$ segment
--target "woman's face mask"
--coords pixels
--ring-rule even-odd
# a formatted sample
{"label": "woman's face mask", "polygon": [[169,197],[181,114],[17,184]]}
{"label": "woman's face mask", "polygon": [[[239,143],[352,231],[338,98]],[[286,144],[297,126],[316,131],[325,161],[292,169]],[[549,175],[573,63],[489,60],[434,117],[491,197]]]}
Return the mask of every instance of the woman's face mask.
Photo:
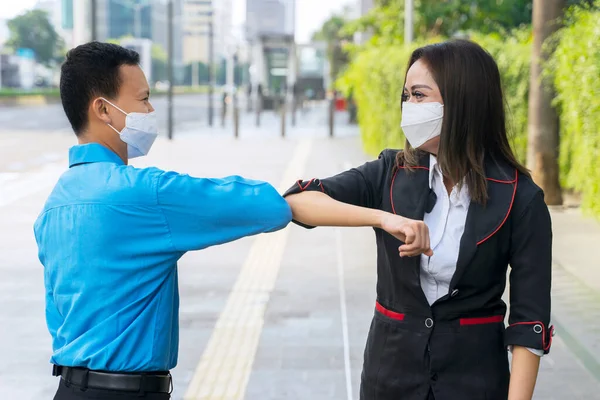
{"label": "woman's face mask", "polygon": [[401,126],[408,141],[413,148],[418,148],[431,139],[440,136],[441,132],[444,110],[443,104],[436,102],[416,103],[404,102],[402,109],[402,119]]}
{"label": "woman's face mask", "polygon": [[147,155],[158,135],[157,117],[155,112],[145,113],[138,113],[136,112],[128,113],[123,110],[104,98],[100,98],[109,104],[119,111],[126,115],[126,121],[125,126],[121,132],[109,124],[114,131],[120,135],[121,140],[127,144],[128,154],[129,159]]}

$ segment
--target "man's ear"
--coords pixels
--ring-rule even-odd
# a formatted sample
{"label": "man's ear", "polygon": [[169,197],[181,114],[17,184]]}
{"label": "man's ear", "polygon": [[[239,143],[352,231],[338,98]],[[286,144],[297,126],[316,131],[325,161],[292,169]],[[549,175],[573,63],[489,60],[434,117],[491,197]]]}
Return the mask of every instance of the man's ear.
{"label": "man's ear", "polygon": [[112,124],[112,120],[109,114],[106,102],[100,98],[96,98],[89,107],[92,112],[98,119],[107,124]]}

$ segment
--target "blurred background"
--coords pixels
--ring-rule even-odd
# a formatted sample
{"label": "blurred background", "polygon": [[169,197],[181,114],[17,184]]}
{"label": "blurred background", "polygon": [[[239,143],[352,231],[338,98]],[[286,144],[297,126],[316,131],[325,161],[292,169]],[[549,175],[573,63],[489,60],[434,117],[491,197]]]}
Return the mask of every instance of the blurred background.
{"label": "blurred background", "polygon": [[[512,147],[544,191],[553,216],[554,244],[553,322],[557,331],[551,353],[543,358],[535,399],[600,399],[600,55],[600,0],[8,0],[0,2],[0,274],[0,359],[0,394],[2,399],[50,399],[58,382],[50,376],[51,345],[44,318],[43,269],[37,258],[32,225],[54,183],[67,167],[67,151],[76,141],[62,110],[58,88],[61,64],[68,49],[93,40],[117,43],[139,52],[163,133],[148,157],[134,160],[133,166],[155,166],[201,176],[239,175],[270,181],[282,192],[297,179],[329,176],[373,158],[385,147],[400,148],[404,146],[400,108],[405,70],[411,51],[419,46],[458,37],[476,41],[495,57],[503,80]],[[375,245],[370,230],[317,229],[308,233],[294,226],[267,239],[250,238],[185,256],[180,262],[181,332],[179,365],[173,372],[175,383],[174,399],[357,399],[366,337],[375,301]]]}

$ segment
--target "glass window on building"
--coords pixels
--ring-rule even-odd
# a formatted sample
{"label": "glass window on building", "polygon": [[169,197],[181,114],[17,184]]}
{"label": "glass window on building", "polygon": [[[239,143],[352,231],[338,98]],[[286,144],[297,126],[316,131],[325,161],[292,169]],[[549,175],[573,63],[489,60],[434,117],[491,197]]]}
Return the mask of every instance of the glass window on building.
{"label": "glass window on building", "polygon": [[117,0],[110,0],[108,10],[108,37],[117,39],[126,36],[131,36],[152,39],[152,7],[148,1],[142,0],[129,1]]}

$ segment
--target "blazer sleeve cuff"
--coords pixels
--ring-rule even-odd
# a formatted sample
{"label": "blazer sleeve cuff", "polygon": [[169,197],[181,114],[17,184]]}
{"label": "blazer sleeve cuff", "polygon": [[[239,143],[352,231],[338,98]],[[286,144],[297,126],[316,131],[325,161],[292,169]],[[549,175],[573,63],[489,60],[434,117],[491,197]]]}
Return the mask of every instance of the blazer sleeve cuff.
{"label": "blazer sleeve cuff", "polygon": [[515,345],[538,350],[543,351],[543,354],[548,354],[550,350],[551,345],[554,334],[554,326],[548,326],[539,321],[530,321],[528,322],[519,322],[509,325],[505,333],[505,346],[513,346]]}
{"label": "blazer sleeve cuff", "polygon": [[[319,191],[325,193],[325,191],[322,183],[318,178],[314,178],[308,181],[299,180],[286,191],[283,195],[284,198],[290,195],[295,194],[301,193],[305,191]],[[292,218],[292,222],[302,227],[308,229],[312,229],[316,227],[304,224],[293,219]]]}

